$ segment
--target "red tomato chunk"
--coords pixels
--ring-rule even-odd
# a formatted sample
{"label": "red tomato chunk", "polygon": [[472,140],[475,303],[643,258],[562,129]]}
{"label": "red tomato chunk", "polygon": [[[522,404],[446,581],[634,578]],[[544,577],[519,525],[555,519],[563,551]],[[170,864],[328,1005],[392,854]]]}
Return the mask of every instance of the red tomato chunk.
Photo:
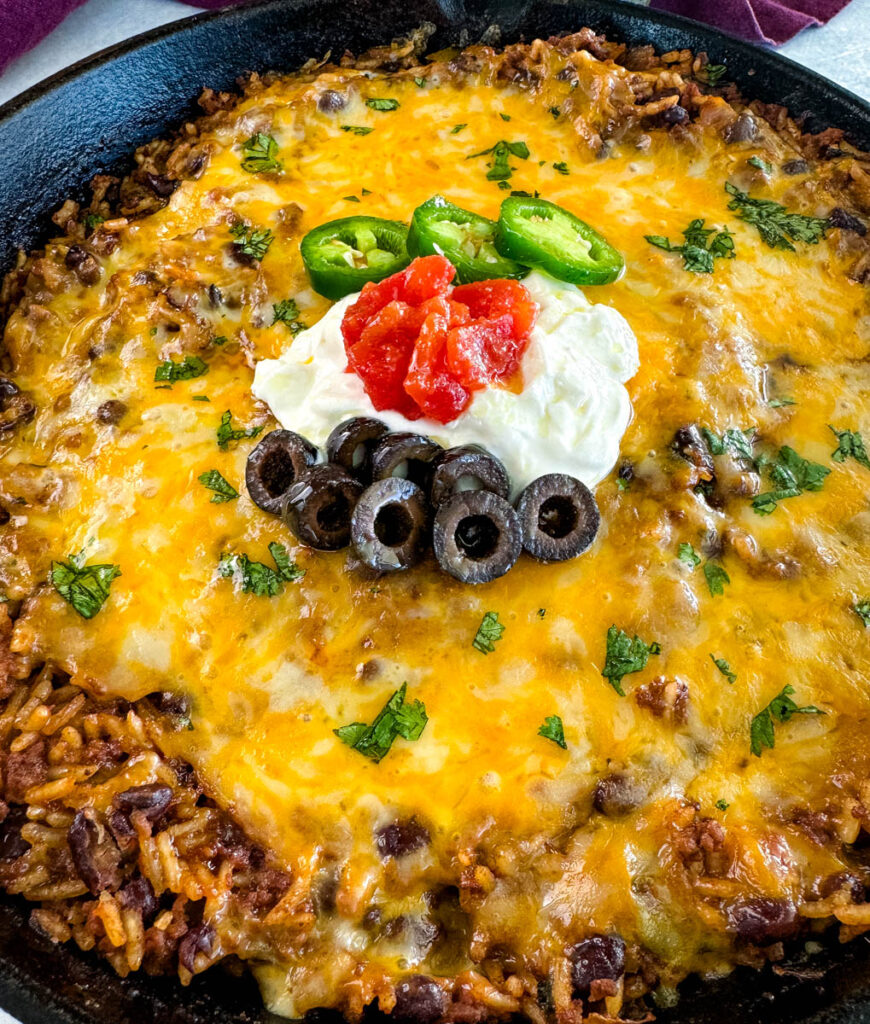
{"label": "red tomato chunk", "polygon": [[348,371],[358,373],[375,410],[396,410],[412,420],[425,416],[446,424],[457,417],[471,404],[472,392],[492,384],[503,385],[518,372],[537,314],[537,307],[524,285],[512,280],[491,280],[451,288],[455,270],[446,258],[435,255],[416,259],[405,270],[377,283],[366,284],[356,302],[348,308],[342,322],[342,334],[348,359]]}

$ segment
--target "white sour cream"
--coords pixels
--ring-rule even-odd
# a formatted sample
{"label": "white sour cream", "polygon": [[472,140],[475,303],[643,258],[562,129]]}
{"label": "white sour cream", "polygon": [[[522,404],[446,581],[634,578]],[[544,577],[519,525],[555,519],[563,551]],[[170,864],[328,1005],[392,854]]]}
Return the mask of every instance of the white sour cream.
{"label": "white sour cream", "polygon": [[316,325],[300,333],[280,359],[261,361],[256,368],[252,393],[267,404],[282,426],[301,434],[322,447],[333,428],[345,418],[374,415],[394,430],[406,430],[430,436],[446,447],[472,443],[482,444],[503,461],[517,490],[544,473],[561,472],[575,476],[591,487],[608,474],[618,458],[620,442],[633,414],[625,384],[639,369],[637,339],[623,316],[608,306],[590,303],[579,289],[534,271],[522,281],[540,308],[522,364],[523,388],[519,394],[495,386],[475,393],[468,410],[447,425],[425,418],[412,421],[393,411],[375,411],[357,374],[345,372],[347,363],[340,327],[345,311],[358,297],[352,294],[339,301]]}

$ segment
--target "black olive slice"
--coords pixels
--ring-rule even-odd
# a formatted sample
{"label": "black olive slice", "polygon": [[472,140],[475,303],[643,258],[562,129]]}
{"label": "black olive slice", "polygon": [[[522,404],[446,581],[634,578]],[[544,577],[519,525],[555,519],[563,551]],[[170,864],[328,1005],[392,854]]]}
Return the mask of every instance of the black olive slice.
{"label": "black olive slice", "polygon": [[302,543],[320,550],[336,550],[346,547],[350,541],[350,527],[353,510],[363,490],[362,485],[337,466],[323,464],[312,466],[301,474],[288,490],[285,498],[284,517],[289,528]]}
{"label": "black olive slice", "polygon": [[425,436],[409,432],[398,432],[385,435],[373,448],[371,456],[372,479],[377,480],[392,476],[410,479],[426,491],[431,475],[431,463],[443,450],[441,446]]}
{"label": "black olive slice", "polygon": [[534,557],[542,561],[562,561],[578,556],[590,546],[600,526],[600,514],[592,493],[582,482],[568,475],[555,473],[540,477],[528,485],[518,498],[516,505],[523,536],[523,547]]}
{"label": "black olive slice", "polygon": [[308,440],[293,432],[285,430],[275,430],[266,435],[257,445],[248,456],[246,468],[246,485],[251,499],[262,509],[276,515],[281,514],[287,490],[305,470],[316,462],[318,451]]}
{"label": "black olive slice", "polygon": [[354,417],[339,423],[330,434],[326,443],[327,460],[338,465],[351,475],[365,482],[371,480],[371,451],[377,441],[388,433],[388,427],[379,420],[369,417]]}
{"label": "black olive slice", "polygon": [[453,495],[464,490],[481,489],[495,493],[506,499],[510,492],[510,478],[503,464],[483,447],[474,443],[448,449],[435,459],[430,494],[431,502],[436,508]]}
{"label": "black olive slice", "polygon": [[410,480],[394,477],[389,477],[373,483],[364,491],[354,510],[351,522],[351,541],[360,560],[370,568],[385,572],[403,570],[420,561],[425,552],[428,539],[428,506],[424,492]]}
{"label": "black olive slice", "polygon": [[522,533],[516,513],[505,499],[487,490],[459,492],[442,504],[436,512],[433,531],[433,543],[435,554],[441,568],[462,582],[478,584],[491,581],[507,573],[517,560],[522,550]]}

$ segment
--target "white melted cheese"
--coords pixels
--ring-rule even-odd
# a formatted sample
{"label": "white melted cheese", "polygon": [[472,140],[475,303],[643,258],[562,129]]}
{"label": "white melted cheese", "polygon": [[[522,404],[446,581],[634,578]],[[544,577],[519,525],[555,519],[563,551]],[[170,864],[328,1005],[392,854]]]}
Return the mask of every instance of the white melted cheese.
{"label": "white melted cheese", "polygon": [[405,430],[428,435],[447,447],[472,443],[482,444],[503,461],[517,489],[543,473],[558,472],[570,474],[592,487],[610,471],[618,458],[620,442],[633,414],[625,383],[639,370],[638,342],[626,320],[613,308],[591,303],[578,288],[535,272],[523,280],[540,309],[521,367],[523,386],[519,393],[494,386],[475,393],[469,409],[447,425],[425,418],[413,421],[394,411],[375,411],[357,374],[346,372],[347,361],[340,329],[344,313],[359,297],[351,294],[337,303],[316,325],[300,333],[282,357],[257,364],[252,393],[267,404],[283,427],[304,435],[320,447],[340,421],[355,416],[376,416],[394,430]]}

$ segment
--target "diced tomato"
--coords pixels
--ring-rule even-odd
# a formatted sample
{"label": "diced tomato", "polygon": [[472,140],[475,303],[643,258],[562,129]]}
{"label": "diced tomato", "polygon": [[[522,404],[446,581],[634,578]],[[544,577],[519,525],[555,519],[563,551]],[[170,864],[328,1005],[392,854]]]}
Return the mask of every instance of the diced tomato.
{"label": "diced tomato", "polygon": [[424,415],[446,424],[461,414],[472,401],[472,392],[493,383],[504,383],[517,373],[538,308],[523,285],[511,280],[485,281],[450,289],[456,270],[443,256],[430,256],[416,259],[404,270],[378,283],[366,284],[356,302],[347,309],[341,325],[350,372],[357,372],[376,411],[393,409],[414,420]]}
{"label": "diced tomato", "polygon": [[518,281],[509,279],[494,279],[459,286],[454,289],[451,298],[468,306],[472,319],[493,320],[508,313],[513,318],[515,334],[521,338],[529,334],[537,317],[538,308],[527,289]]}

